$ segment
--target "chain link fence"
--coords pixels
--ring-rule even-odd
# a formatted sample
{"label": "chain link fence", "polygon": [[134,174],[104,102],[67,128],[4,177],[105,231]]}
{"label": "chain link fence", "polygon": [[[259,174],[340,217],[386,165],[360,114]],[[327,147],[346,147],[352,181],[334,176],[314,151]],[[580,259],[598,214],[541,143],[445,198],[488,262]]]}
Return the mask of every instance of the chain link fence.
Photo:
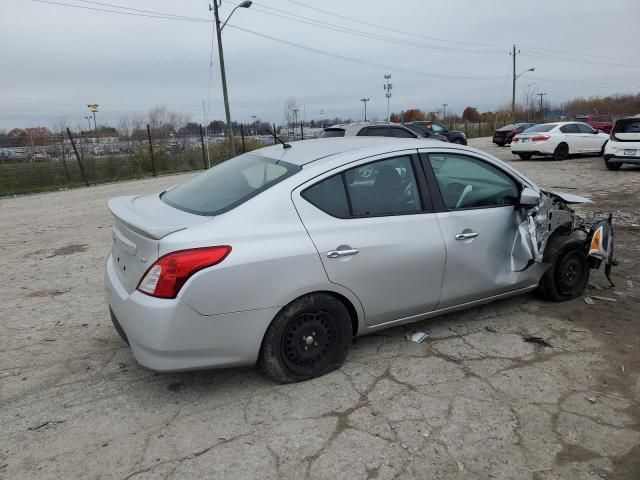
{"label": "chain link fence", "polygon": [[[160,135],[149,128],[146,136],[129,138],[61,133],[50,135],[33,145],[0,148],[0,196],[46,191],[100,183],[140,178],[159,175],[205,169],[224,161],[230,158],[230,142],[222,135],[179,134]],[[242,133],[235,137],[236,155],[274,143],[274,137],[268,134],[246,136]]]}

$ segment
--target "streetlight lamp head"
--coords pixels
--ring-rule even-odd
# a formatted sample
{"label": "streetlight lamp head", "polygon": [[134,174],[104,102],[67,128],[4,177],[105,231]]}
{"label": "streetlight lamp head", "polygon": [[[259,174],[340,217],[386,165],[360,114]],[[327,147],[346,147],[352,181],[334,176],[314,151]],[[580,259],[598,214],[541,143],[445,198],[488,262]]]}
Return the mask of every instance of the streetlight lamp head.
{"label": "streetlight lamp head", "polygon": [[246,0],[242,2],[238,5],[238,7],[243,8],[248,8],[252,5],[252,1],[248,0]]}

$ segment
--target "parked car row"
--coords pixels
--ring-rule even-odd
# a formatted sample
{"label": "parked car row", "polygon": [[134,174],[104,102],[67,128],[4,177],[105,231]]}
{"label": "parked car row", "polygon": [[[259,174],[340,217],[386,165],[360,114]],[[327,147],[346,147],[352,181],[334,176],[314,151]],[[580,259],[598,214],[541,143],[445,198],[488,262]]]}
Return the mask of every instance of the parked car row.
{"label": "parked car row", "polygon": [[466,136],[461,132],[449,129],[437,123],[428,121],[416,121],[402,124],[387,122],[358,122],[347,124],[340,124],[325,128],[320,138],[359,136],[377,136],[401,138],[429,138],[459,144],[466,145],[467,141]]}

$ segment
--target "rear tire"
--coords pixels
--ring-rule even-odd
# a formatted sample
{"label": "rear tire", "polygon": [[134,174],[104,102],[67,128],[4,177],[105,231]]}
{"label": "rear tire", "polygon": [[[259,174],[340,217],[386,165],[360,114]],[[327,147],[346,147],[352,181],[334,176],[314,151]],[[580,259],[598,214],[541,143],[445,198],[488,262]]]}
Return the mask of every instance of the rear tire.
{"label": "rear tire", "polygon": [[612,171],[616,171],[620,169],[622,165],[622,163],[613,163],[605,159],[604,162],[607,169]]}
{"label": "rear tire", "polygon": [[569,155],[569,148],[567,144],[565,143],[560,143],[556,148],[553,154],[553,155],[554,160],[562,160],[566,159]]}
{"label": "rear tire", "polygon": [[290,383],[308,380],[321,376],[340,367],[346,358],[353,336],[350,314],[344,304],[328,293],[314,293],[302,297],[294,301],[281,310],[272,322],[265,335],[258,363],[260,370],[279,383]]}
{"label": "rear tire", "polygon": [[539,291],[544,299],[557,302],[570,300],[579,297],[584,291],[588,282],[590,273],[584,243],[573,236],[557,235],[551,238],[545,249],[543,262],[552,264],[540,280]]}
{"label": "rear tire", "polygon": [[531,153],[518,153],[517,155],[523,160],[527,160],[531,159],[533,154]]}

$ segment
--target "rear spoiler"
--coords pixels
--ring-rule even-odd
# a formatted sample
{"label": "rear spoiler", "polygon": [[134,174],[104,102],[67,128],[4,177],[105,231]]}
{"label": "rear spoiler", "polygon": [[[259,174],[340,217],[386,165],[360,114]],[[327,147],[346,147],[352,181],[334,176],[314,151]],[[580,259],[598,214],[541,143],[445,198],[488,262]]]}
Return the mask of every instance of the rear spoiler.
{"label": "rear spoiler", "polygon": [[133,200],[139,196],[122,196],[110,199],[108,202],[108,208],[115,218],[125,224],[125,225],[143,236],[158,240],[172,233],[187,228],[183,225],[172,225],[160,224],[142,216],[133,209]]}

